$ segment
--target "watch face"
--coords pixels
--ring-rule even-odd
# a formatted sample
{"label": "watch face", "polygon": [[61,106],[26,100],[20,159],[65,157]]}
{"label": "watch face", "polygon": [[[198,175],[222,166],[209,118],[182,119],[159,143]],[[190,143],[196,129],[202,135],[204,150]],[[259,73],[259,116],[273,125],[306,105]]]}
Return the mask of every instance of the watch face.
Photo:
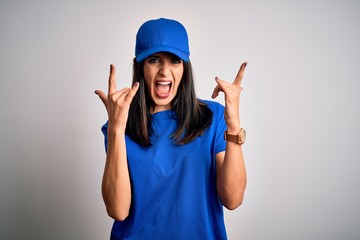
{"label": "watch face", "polygon": [[243,128],[240,133],[241,142],[242,144],[245,143],[246,137],[246,132]]}

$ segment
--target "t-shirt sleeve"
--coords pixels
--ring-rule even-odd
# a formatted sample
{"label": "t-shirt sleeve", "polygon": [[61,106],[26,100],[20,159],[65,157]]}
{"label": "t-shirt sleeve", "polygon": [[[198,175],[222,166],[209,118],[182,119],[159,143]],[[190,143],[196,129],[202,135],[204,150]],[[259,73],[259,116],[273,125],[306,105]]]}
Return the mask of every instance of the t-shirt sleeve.
{"label": "t-shirt sleeve", "polygon": [[107,122],[102,126],[101,130],[104,136],[104,142],[105,148],[105,152],[107,152],[108,139],[107,136],[108,122]]}
{"label": "t-shirt sleeve", "polygon": [[226,123],[224,117],[224,106],[223,106],[219,104],[218,103],[214,111],[214,116],[213,121],[217,121],[214,123],[217,125],[215,133],[215,152],[216,154],[220,152],[225,151],[226,147],[226,142],[224,138],[224,132],[225,132],[227,128]]}

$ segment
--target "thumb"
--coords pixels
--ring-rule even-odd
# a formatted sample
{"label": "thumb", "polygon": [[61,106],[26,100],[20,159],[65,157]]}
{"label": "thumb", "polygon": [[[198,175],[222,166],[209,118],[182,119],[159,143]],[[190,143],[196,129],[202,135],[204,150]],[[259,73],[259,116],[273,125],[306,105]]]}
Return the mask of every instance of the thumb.
{"label": "thumb", "polygon": [[107,97],[105,93],[100,90],[96,90],[95,93],[96,94],[97,94],[104,104],[107,109]]}
{"label": "thumb", "polygon": [[216,98],[218,95],[220,91],[224,91],[221,89],[223,89],[223,85],[222,80],[221,80],[217,77],[215,77],[215,82],[216,80],[217,84],[213,91],[212,98]]}
{"label": "thumb", "polygon": [[215,98],[216,98],[221,90],[219,85],[217,85],[214,89],[212,95],[213,100]]}

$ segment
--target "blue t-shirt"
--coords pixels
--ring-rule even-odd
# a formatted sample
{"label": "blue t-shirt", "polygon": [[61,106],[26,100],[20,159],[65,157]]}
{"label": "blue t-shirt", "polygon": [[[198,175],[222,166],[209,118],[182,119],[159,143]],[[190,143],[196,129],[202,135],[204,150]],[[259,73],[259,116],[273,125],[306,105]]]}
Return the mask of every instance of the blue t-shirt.
{"label": "blue t-shirt", "polygon": [[[172,141],[171,136],[178,127],[177,120],[173,117],[174,112],[170,110],[159,112],[152,115],[152,122],[155,132],[151,140],[154,145],[148,149],[139,145],[126,136],[126,145],[128,162],[132,191],[132,200],[129,215],[124,221],[115,221],[111,233],[111,239],[115,240],[122,239],[159,239],[184,240],[201,239],[212,240],[227,239],[223,214],[223,207],[218,197],[216,187],[216,154],[225,150],[226,143],[222,135],[226,129],[226,124],[224,118],[224,108],[221,104],[211,101],[204,101],[213,112],[213,119],[212,123],[205,133],[186,145],[177,145]],[[105,138],[105,144],[107,148],[107,122],[102,128]]]}

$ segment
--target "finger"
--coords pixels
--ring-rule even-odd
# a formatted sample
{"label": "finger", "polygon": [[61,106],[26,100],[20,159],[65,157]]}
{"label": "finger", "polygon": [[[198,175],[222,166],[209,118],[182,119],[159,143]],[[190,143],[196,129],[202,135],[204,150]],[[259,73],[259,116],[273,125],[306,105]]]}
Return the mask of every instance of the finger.
{"label": "finger", "polygon": [[225,81],[218,78],[216,78],[216,82],[217,82],[220,89],[220,91],[221,91],[225,92],[227,88],[228,89],[231,85],[231,84]]}
{"label": "finger", "polygon": [[134,97],[139,88],[140,85],[139,82],[135,82],[135,83],[131,89],[129,93],[130,96],[133,97]]}
{"label": "finger", "polygon": [[240,87],[241,85],[241,84],[243,77],[245,69],[247,65],[247,62],[244,62],[240,67],[240,68],[233,83],[235,85]]}
{"label": "finger", "polygon": [[114,93],[115,91],[116,93],[116,69],[114,65],[112,63],[110,66],[110,71],[108,87],[108,95],[110,95]]}
{"label": "finger", "polygon": [[138,90],[140,85],[139,82],[136,82],[133,86],[132,88],[125,92],[126,94],[127,95],[125,100],[131,102],[133,98],[136,94]]}
{"label": "finger", "polygon": [[217,85],[214,89],[211,97],[214,98],[216,98],[218,95],[220,91],[220,87]]}
{"label": "finger", "polygon": [[223,84],[219,78],[217,77],[215,77],[215,81],[217,82],[217,86],[215,87],[213,91],[212,98],[216,98],[221,90],[222,92],[223,90]]}
{"label": "finger", "polygon": [[127,95],[130,89],[128,88],[124,88],[120,90],[119,90],[108,96],[110,101],[113,102],[118,102],[118,101],[122,102]]}
{"label": "finger", "polygon": [[95,94],[97,94],[104,104],[106,108],[107,106],[107,97],[104,92],[100,91],[102,90],[97,90],[96,89]]}

